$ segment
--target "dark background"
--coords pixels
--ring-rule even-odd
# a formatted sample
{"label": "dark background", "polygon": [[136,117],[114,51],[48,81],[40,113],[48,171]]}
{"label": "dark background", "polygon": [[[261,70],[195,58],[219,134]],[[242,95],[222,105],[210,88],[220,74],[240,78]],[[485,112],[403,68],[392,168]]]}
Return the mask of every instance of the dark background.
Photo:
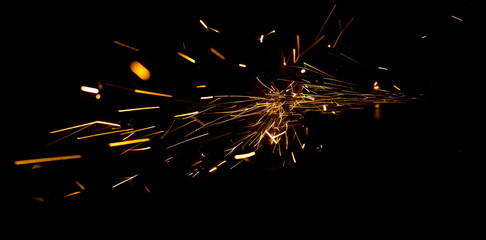
{"label": "dark background", "polygon": [[[78,90],[81,85],[96,86],[97,81],[168,93],[182,99],[191,100],[195,93],[184,90],[188,85],[209,84],[214,92],[250,93],[254,84],[254,76],[261,76],[268,83],[275,74],[275,44],[294,44],[296,34],[300,34],[302,47],[310,45],[335,2],[274,4],[264,7],[254,4],[239,4],[188,6],[163,6],[159,8],[142,4],[128,8],[68,7],[61,12],[29,10],[22,11],[18,19],[28,19],[11,29],[5,46],[11,54],[4,75],[5,136],[8,141],[3,147],[7,157],[2,162],[2,170],[10,181],[4,182],[11,191],[12,203],[17,208],[50,208],[120,203],[137,208],[148,204],[196,216],[217,212],[253,210],[255,214],[267,211],[277,213],[281,209],[312,211],[319,209],[372,213],[379,209],[390,216],[424,214],[447,216],[452,211],[461,214],[470,210],[449,208],[456,201],[473,201],[478,178],[477,163],[481,157],[475,155],[479,130],[475,116],[477,95],[472,93],[478,79],[477,50],[474,3],[459,0],[434,2],[414,1],[386,3],[363,1],[358,2],[340,1],[325,31],[328,36],[306,56],[305,61],[327,67],[341,79],[365,85],[377,80],[391,88],[394,83],[413,99],[407,104],[372,106],[335,116],[307,115],[305,121],[311,131],[305,151],[300,152],[297,164],[288,168],[269,169],[246,165],[230,173],[216,174],[194,181],[183,175],[181,169],[151,165],[162,153],[154,151],[141,156],[142,160],[134,166],[128,161],[114,159],[95,144],[80,147],[67,144],[47,149],[43,146],[51,140],[48,131],[98,119],[116,119],[115,109],[153,103],[154,99],[137,96],[126,98],[115,91],[107,92],[99,102]],[[44,164],[40,170],[13,166],[13,160],[75,154],[80,148],[87,161]],[[170,116],[186,106],[156,97],[157,104],[170,107],[153,115],[143,115],[140,122],[157,120],[160,127],[167,126]],[[328,55],[327,43],[332,43],[339,32],[337,18],[344,26],[351,18],[355,18],[335,48],[335,53],[343,53],[361,62],[355,65]],[[138,81],[127,67],[133,59],[145,63],[153,75],[149,82]],[[110,188],[119,178],[136,174],[135,169],[141,169],[142,175],[115,190]],[[64,199],[63,195],[76,190],[75,179],[85,184],[87,190],[74,199]],[[192,65],[175,54],[183,50],[182,41],[199,63]],[[228,57],[223,63],[206,51],[211,46]],[[278,32],[261,46],[256,39],[274,29]],[[221,31],[221,35],[206,32],[198,22],[202,18],[207,25]],[[114,44],[114,40],[139,48],[139,54]],[[241,62],[249,66],[244,72],[229,65]],[[388,67],[388,71],[377,71],[378,66]],[[144,184],[152,189],[150,194],[143,189]],[[43,203],[32,199],[37,196],[43,197]],[[459,17],[465,21],[454,20],[451,15]]]}

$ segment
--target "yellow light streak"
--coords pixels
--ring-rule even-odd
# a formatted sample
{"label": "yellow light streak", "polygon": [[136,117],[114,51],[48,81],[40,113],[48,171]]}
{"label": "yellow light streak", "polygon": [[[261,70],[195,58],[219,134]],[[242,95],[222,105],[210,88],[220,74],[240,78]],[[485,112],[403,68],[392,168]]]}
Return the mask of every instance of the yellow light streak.
{"label": "yellow light streak", "polygon": [[151,129],[156,127],[154,126],[151,126],[147,127],[139,129],[134,130],[129,132],[125,132],[119,135],[124,135],[133,133],[146,130]]}
{"label": "yellow light streak", "polygon": [[172,98],[172,95],[165,94],[161,93],[159,93],[148,91],[136,89],[135,88],[134,92],[137,93],[150,95],[159,96]]}
{"label": "yellow light streak", "polygon": [[296,163],[296,159],[293,152],[291,152],[291,155],[293,159],[294,163]]}
{"label": "yellow light streak", "polygon": [[94,137],[110,134],[122,132],[129,131],[133,129],[131,128],[127,129],[126,129],[114,131],[107,132],[96,134],[90,135],[79,137],[76,139],[78,140]]}
{"label": "yellow light streak", "polygon": [[221,166],[222,164],[226,163],[226,160],[224,160],[218,164],[217,167]]}
{"label": "yellow light streak", "polygon": [[150,141],[150,138],[144,138],[140,139],[136,139],[123,141],[119,142],[115,142],[109,143],[109,146],[112,147],[116,147],[126,145],[138,143],[141,143]]}
{"label": "yellow light streak", "polygon": [[196,61],[192,58],[180,52],[177,52],[178,55],[189,61],[193,63],[196,63]]}
{"label": "yellow light streak", "polygon": [[206,85],[197,85],[196,88],[206,88]]}
{"label": "yellow light streak", "polygon": [[157,106],[154,106],[150,107],[145,107],[137,108],[125,109],[121,109],[117,111],[119,112],[125,112],[136,111],[145,110],[154,109],[158,109],[161,107]]}
{"label": "yellow light streak", "polygon": [[293,61],[294,65],[296,61],[296,50],[297,49],[293,48]]}
{"label": "yellow light streak", "polygon": [[250,152],[250,153],[235,155],[234,158],[237,159],[242,159],[250,157],[255,155],[255,152]]}
{"label": "yellow light streak", "polygon": [[210,173],[216,171],[217,169],[217,167],[214,167],[209,170]]}
{"label": "yellow light streak", "polygon": [[241,63],[237,66],[244,68],[248,67],[245,65],[247,64],[241,64]]}
{"label": "yellow light streak", "polygon": [[50,157],[43,158],[41,158],[22,160],[18,160],[13,163],[16,165],[35,164],[39,163],[43,163],[48,162],[65,160],[80,159],[81,157],[81,155],[70,155],[66,156]]}
{"label": "yellow light streak", "polygon": [[174,118],[188,116],[194,115],[200,113],[197,111],[193,112],[183,114],[175,115]]}
{"label": "yellow light streak", "polygon": [[141,79],[145,81],[150,79],[150,75],[151,77],[149,70],[139,62],[138,61],[134,61],[130,63],[130,67],[131,71]]}
{"label": "yellow light streak", "polygon": [[354,19],[355,18],[351,18],[351,19],[347,24],[340,32],[337,38],[332,47],[332,48],[336,48],[335,47],[340,38],[342,34],[345,30],[350,24]]}
{"label": "yellow light streak", "polygon": [[297,49],[297,55],[299,58],[300,54],[300,37],[297,33],[296,37]]}
{"label": "yellow light streak", "polygon": [[395,85],[392,86],[397,89],[399,91],[401,91],[401,89]]}
{"label": "yellow light streak", "polygon": [[276,144],[278,143],[270,133],[266,130],[265,129],[265,133],[270,137],[272,141]]}
{"label": "yellow light streak", "polygon": [[213,48],[210,48],[210,51],[223,60],[225,60],[225,57],[223,55]]}
{"label": "yellow light streak", "polygon": [[81,90],[85,92],[96,94],[100,93],[99,92],[99,89],[91,87],[85,86],[81,86]]}
{"label": "yellow light streak", "polygon": [[264,35],[263,34],[261,35],[259,41],[260,39],[260,43],[264,43],[263,42]]}
{"label": "yellow light streak", "polygon": [[202,96],[204,97],[200,97],[201,100],[213,99],[214,96]]}
{"label": "yellow light streak", "polygon": [[199,20],[199,21],[204,28],[209,31],[209,29],[207,25],[202,21],[204,20]]}
{"label": "yellow light streak", "polygon": [[96,124],[96,123],[108,125],[119,127],[121,126],[118,124],[108,122],[100,121],[93,121],[88,123],[77,125],[70,127],[65,128],[57,130],[56,130],[49,132],[51,134],[60,132],[69,130],[86,126]]}
{"label": "yellow light streak", "polygon": [[85,187],[79,182],[75,180],[76,185],[79,187],[80,187],[81,190],[85,190]]}

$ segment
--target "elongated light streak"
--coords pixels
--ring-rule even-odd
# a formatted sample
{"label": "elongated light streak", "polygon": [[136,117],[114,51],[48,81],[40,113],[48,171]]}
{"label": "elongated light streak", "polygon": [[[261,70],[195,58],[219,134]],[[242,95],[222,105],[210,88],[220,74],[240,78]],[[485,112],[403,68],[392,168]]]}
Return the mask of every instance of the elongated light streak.
{"label": "elongated light streak", "polygon": [[210,48],[210,51],[223,60],[225,60],[225,57],[223,55],[213,48]]}
{"label": "elongated light streak", "polygon": [[202,21],[204,20],[199,20],[199,21],[204,28],[209,31],[209,29],[207,25]]}
{"label": "elongated light streak", "polygon": [[97,124],[111,125],[109,126],[121,127],[121,125],[113,123],[102,121],[93,121],[88,123],[77,125],[70,127],[65,128],[57,130],[56,130],[49,132],[51,134],[64,131],[69,130],[86,126],[95,124],[99,123]]}
{"label": "elongated light streak", "polygon": [[114,41],[112,42],[118,45],[122,46],[137,52],[140,50],[138,49],[123,43],[116,41]]}
{"label": "elongated light streak", "polygon": [[457,20],[462,22],[464,20],[460,18],[453,15],[451,15],[451,17]]}
{"label": "elongated light streak", "polygon": [[107,132],[96,134],[90,135],[79,137],[76,139],[78,140],[94,137],[110,134],[116,133],[129,131],[133,129],[131,128],[127,129],[119,130]]}
{"label": "elongated light streak", "polygon": [[135,89],[134,92],[137,93],[150,95],[159,96],[165,97],[172,98],[172,95],[165,94],[161,93],[153,92],[143,90]]}
{"label": "elongated light streak", "polygon": [[126,145],[138,143],[141,143],[150,141],[150,138],[144,138],[140,139],[136,139],[123,141],[119,142],[115,142],[109,143],[110,148],[111,147],[114,147]]}
{"label": "elongated light streak", "polygon": [[193,112],[183,114],[175,115],[174,118],[181,117],[189,116],[194,115],[200,113],[197,111]]}
{"label": "elongated light streak", "polygon": [[234,158],[237,159],[242,159],[250,157],[255,155],[255,152],[250,152],[250,153],[235,155]]}
{"label": "elongated light streak", "polygon": [[192,58],[180,52],[177,52],[178,55],[189,61],[193,63],[196,63],[196,61]]}
{"label": "elongated light streak", "polygon": [[137,108],[125,109],[121,109],[117,111],[119,112],[124,112],[137,111],[144,110],[157,109],[161,108],[158,106],[153,106],[151,107],[143,107]]}
{"label": "elongated light streak", "polygon": [[186,142],[191,141],[195,139],[209,135],[209,133],[206,133],[201,135],[185,140],[170,146],[165,149],[169,149],[176,146]]}
{"label": "elongated light streak", "polygon": [[122,184],[131,180],[139,175],[140,174],[135,174],[135,175],[128,178],[112,186],[112,188],[114,188]]}
{"label": "elongated light streak", "polygon": [[22,160],[18,160],[13,163],[16,165],[35,164],[40,163],[56,161],[67,160],[76,159],[80,159],[81,157],[81,155],[70,155],[66,156],[50,157],[43,158],[41,158]]}
{"label": "elongated light streak", "polygon": [[81,86],[81,90],[85,92],[96,94],[100,93],[99,92],[99,89],[91,87],[85,86]]}

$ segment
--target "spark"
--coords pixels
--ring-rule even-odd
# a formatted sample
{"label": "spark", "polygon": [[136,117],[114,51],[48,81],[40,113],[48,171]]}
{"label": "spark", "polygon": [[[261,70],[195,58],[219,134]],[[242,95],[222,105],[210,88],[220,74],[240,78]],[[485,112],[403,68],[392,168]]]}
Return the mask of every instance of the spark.
{"label": "spark", "polygon": [[127,182],[138,176],[140,174],[135,174],[135,175],[128,178],[112,186],[112,188],[118,187],[118,186]]}
{"label": "spark", "polygon": [[206,133],[201,135],[185,140],[170,146],[165,149],[169,149],[176,146],[186,142],[191,141],[195,139],[209,135],[209,133]]}
{"label": "spark", "polygon": [[459,21],[463,22],[463,19],[460,18],[456,16],[452,15],[451,16],[451,17]]}
{"label": "spark", "polygon": [[77,128],[82,128],[78,130],[77,131],[70,134],[47,145],[50,145],[61,140],[78,132],[85,129],[90,126],[94,124],[101,124],[113,126],[118,127],[120,127],[120,125],[118,124],[108,122],[100,121],[95,121],[87,123],[78,125],[77,125],[70,127],[65,128],[49,132],[51,134],[69,130]]}
{"label": "spark", "polygon": [[264,35],[263,34],[261,35],[259,41],[260,39],[260,43],[264,43],[263,42]]}
{"label": "spark", "polygon": [[158,109],[161,107],[157,106],[152,106],[150,107],[143,107],[137,108],[125,109],[121,109],[117,111],[119,112],[123,112],[138,111],[143,110]]}
{"label": "spark", "polygon": [[81,89],[82,91],[94,94],[98,94],[99,93],[99,89],[91,87],[85,86],[81,86]]}
{"label": "spark", "polygon": [[351,19],[346,25],[340,32],[337,38],[332,47],[332,48],[336,48],[335,47],[340,38],[342,34],[345,30],[350,24],[354,19],[355,18],[351,18]]}
{"label": "spark", "polygon": [[225,60],[225,57],[223,55],[213,48],[210,48],[210,51],[223,60]]}
{"label": "spark", "polygon": [[118,45],[122,46],[137,52],[140,50],[138,49],[123,43],[116,41],[114,41],[112,42]]}
{"label": "spark", "polygon": [[293,162],[296,163],[296,159],[293,152],[291,152],[291,155],[293,159]]}
{"label": "spark", "polygon": [[216,171],[217,169],[216,165],[215,167],[211,168],[209,171],[210,173]]}
{"label": "spark", "polygon": [[196,88],[206,88],[206,85],[197,85]]}
{"label": "spark", "polygon": [[200,112],[196,111],[194,112],[192,112],[183,114],[175,115],[174,118],[189,116],[198,114]]}
{"label": "spark", "polygon": [[204,28],[209,31],[208,26],[202,21],[204,20],[199,20],[199,21]]}
{"label": "spark", "polygon": [[139,62],[138,61],[134,61],[130,63],[130,70],[141,79],[145,81],[149,80],[151,75],[150,74],[149,70]]}
{"label": "spark", "polygon": [[132,128],[127,129],[119,130],[107,132],[96,134],[90,135],[79,137],[76,139],[78,140],[94,137],[105,135],[116,133],[124,132],[132,130]]}
{"label": "spark", "polygon": [[385,67],[378,67],[379,70],[385,70],[385,71],[389,69]]}
{"label": "spark", "polygon": [[392,86],[399,91],[401,91],[401,89],[395,85]]}
{"label": "spark", "polygon": [[247,64],[241,64],[241,63],[237,66],[244,68],[248,67],[245,65]]}
{"label": "spark", "polygon": [[42,163],[48,162],[65,160],[80,159],[81,157],[81,155],[70,155],[66,156],[50,157],[42,158],[30,159],[24,160],[20,160],[14,161],[14,164],[17,165],[33,164]]}
{"label": "spark", "polygon": [[250,152],[250,153],[235,155],[234,158],[237,159],[244,159],[255,155],[257,153],[253,152]]}
{"label": "spark", "polygon": [[150,141],[150,138],[141,138],[142,139],[125,140],[127,141],[115,142],[109,143],[109,146],[112,147],[116,147],[126,145],[138,143],[141,143]]}
{"label": "spark", "polygon": [[[325,21],[317,35],[315,39],[317,40],[319,37],[319,36],[326,25],[332,14],[336,6],[336,4],[334,4],[334,5],[328,16]],[[330,45],[327,46],[330,47]]]}
{"label": "spark", "polygon": [[189,61],[193,63],[196,63],[196,61],[192,58],[180,52],[177,52],[178,55]]}
{"label": "spark", "polygon": [[137,93],[150,95],[159,96],[165,97],[172,98],[172,95],[171,95],[160,93],[148,91],[136,89],[135,88],[134,92]]}

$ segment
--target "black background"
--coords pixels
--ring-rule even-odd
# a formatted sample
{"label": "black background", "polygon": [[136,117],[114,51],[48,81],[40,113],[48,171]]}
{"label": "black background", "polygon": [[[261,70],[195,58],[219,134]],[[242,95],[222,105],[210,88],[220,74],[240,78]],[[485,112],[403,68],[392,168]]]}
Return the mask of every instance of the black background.
{"label": "black background", "polygon": [[[298,158],[298,165],[270,170],[253,166],[244,166],[228,174],[216,174],[194,181],[189,179],[177,168],[155,167],[150,163],[160,158],[159,151],[151,151],[135,166],[144,173],[131,184],[112,190],[110,186],[122,177],[134,175],[133,165],[111,159],[109,153],[100,153],[95,144],[84,146],[83,155],[91,156],[85,161],[46,164],[38,170],[14,166],[12,161],[54,155],[70,155],[77,147],[69,146],[46,148],[51,130],[97,119],[113,119],[117,108],[153,103],[153,98],[123,98],[114,93],[97,101],[78,90],[81,85],[96,86],[97,81],[123,85],[128,80],[131,88],[157,89],[189,100],[195,96],[185,90],[186,86],[202,82],[214,86],[216,92],[252,92],[252,76],[262,76],[268,83],[274,75],[275,62],[271,43],[287,42],[291,49],[296,34],[300,34],[303,47],[311,44],[334,3],[330,2],[314,3],[302,2],[262,5],[257,3],[200,3],[196,6],[149,6],[141,3],[128,7],[69,6],[60,11],[27,9],[17,16],[21,24],[7,30],[8,65],[4,72],[5,140],[2,170],[9,180],[3,182],[12,191],[11,198],[15,208],[62,208],[66,206],[108,205],[118,204],[134,208],[155,206],[193,216],[199,221],[207,214],[235,211],[241,214],[250,208],[255,215],[265,212],[326,210],[373,213],[378,210],[391,216],[414,216],[425,212],[434,216],[472,211],[449,208],[456,201],[472,201],[479,176],[476,169],[479,158],[474,155],[479,133],[476,117],[476,94],[471,93],[478,81],[476,52],[474,4],[468,1],[427,2],[413,1],[387,3],[362,1],[358,2],[338,2],[332,21],[326,28],[328,36],[305,59],[322,67],[330,59],[326,45],[332,44],[338,31],[337,18],[344,24],[354,18],[335,49],[355,59],[362,65],[347,64],[333,73],[349,81],[371,83],[377,79],[390,87],[395,84],[415,99],[406,104],[373,106],[331,117],[309,114],[305,121],[310,130],[307,148]],[[182,106],[157,98],[155,104],[168,105],[167,111],[143,116],[141,121],[157,119],[161,127],[170,123],[169,118]],[[147,82],[138,82],[128,69],[128,64],[134,60],[142,61],[151,70],[152,78]],[[88,189],[76,199],[64,199],[63,195],[75,190],[74,179],[84,183]],[[175,54],[183,50],[182,41],[198,61],[197,67],[192,65]],[[223,63],[206,51],[211,46],[221,51],[228,59]],[[200,19],[222,33],[209,36],[199,23]],[[272,36],[261,47],[256,39],[274,29],[278,32]],[[114,40],[139,48],[139,54],[114,44]],[[243,62],[249,66],[246,73],[227,65]],[[151,194],[142,189],[144,184],[151,187]],[[388,67],[389,71],[377,71],[378,66]],[[43,196],[44,202],[34,201],[36,196]],[[462,17],[462,22],[450,16]],[[316,150],[322,144],[323,150]]]}

